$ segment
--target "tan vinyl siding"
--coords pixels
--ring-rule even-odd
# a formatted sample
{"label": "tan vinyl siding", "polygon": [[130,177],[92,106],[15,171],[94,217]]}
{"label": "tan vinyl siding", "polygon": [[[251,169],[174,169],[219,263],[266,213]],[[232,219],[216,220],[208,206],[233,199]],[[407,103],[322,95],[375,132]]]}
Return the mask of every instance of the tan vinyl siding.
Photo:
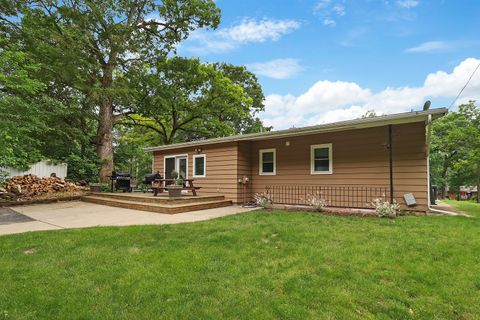
{"label": "tan vinyl siding", "polygon": [[[389,187],[389,166],[387,145],[388,137],[387,127],[377,127],[339,132],[252,142],[251,154],[252,158],[252,192],[263,192],[268,185],[319,185],[342,186],[356,186],[360,187],[377,186]],[[427,197],[427,160],[425,140],[425,127],[423,123],[393,125],[394,191],[395,199],[400,203],[404,204],[403,193],[411,192],[415,195],[418,205],[415,210],[425,210]],[[332,143],[333,153],[333,174],[311,175],[310,170],[310,145]],[[258,176],[258,149],[276,148],[276,176]],[[286,141],[290,141],[290,146],[286,146]]]}
{"label": "tan vinyl siding", "polygon": [[201,147],[202,151],[199,154],[206,154],[206,178],[193,178],[193,155],[196,154],[195,149],[200,147],[181,148],[172,150],[158,151],[154,152],[154,172],[159,171],[164,176],[164,157],[172,155],[188,154],[188,177],[194,179],[194,185],[201,187],[199,194],[206,195],[224,195],[227,200],[231,200],[237,202],[238,191],[237,184],[237,171],[236,166],[238,154],[237,151],[237,143],[226,143]]}
{"label": "tan vinyl siding", "polygon": [[[192,177],[193,155],[198,147],[202,148],[202,153],[207,155],[206,166],[207,178],[195,178],[195,184],[202,187],[200,194],[223,194],[228,199],[238,203],[243,201],[243,186],[237,182],[244,176],[249,176],[250,182],[247,187],[247,198],[250,199],[254,193],[263,192],[268,185],[314,185],[337,186],[382,187],[389,189],[389,160],[386,146],[388,141],[388,127],[380,127],[359,129],[302,136],[255,141],[241,141],[160,151],[154,152],[154,168],[163,174],[164,155],[188,154],[188,163],[189,177]],[[407,124],[393,125],[394,196],[399,203],[403,204],[403,193],[412,192],[416,198],[418,205],[414,210],[427,210],[427,153],[425,139],[425,124],[421,122]],[[333,174],[312,174],[310,170],[310,145],[332,143],[333,153]],[[271,149],[276,148],[276,175],[259,175],[259,149]],[[290,146],[286,146],[286,141],[290,142]]]}

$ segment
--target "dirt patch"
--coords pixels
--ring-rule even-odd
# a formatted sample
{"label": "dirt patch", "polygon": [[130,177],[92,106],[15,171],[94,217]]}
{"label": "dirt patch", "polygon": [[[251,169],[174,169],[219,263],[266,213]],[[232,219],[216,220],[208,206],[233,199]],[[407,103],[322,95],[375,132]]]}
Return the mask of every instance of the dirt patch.
{"label": "dirt patch", "polygon": [[318,211],[314,210],[311,206],[295,205],[283,205],[275,204],[271,206],[271,209],[277,209],[289,211],[302,211],[321,214],[327,215],[344,216],[367,217],[378,217],[377,213],[373,210],[369,209],[341,208],[337,208],[329,207],[324,208],[322,211]]}
{"label": "dirt patch", "polygon": [[133,247],[131,247],[128,249],[129,253],[134,254],[136,254],[140,252],[141,250],[141,249],[135,246]]}
{"label": "dirt patch", "polygon": [[30,255],[36,253],[37,251],[38,250],[34,247],[30,248],[29,248],[25,250],[24,249],[24,254]]}

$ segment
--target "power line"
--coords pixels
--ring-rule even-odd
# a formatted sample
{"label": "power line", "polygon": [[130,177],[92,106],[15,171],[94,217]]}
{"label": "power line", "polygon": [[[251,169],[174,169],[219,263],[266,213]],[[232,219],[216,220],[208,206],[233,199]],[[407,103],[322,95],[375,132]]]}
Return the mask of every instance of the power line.
{"label": "power line", "polygon": [[480,65],[480,63],[479,63],[472,73],[468,80],[460,91],[458,95],[456,97],[452,102],[448,108],[449,109],[450,109],[461,95],[466,87],[467,87],[473,77],[478,69],[479,69]]}

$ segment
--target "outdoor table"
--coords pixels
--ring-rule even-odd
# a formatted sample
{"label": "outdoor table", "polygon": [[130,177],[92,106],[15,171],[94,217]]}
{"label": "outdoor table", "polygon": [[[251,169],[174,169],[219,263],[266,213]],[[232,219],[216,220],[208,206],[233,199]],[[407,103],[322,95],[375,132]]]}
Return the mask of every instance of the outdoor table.
{"label": "outdoor table", "polygon": [[[152,188],[154,191],[154,196],[157,196],[159,190],[168,190],[168,186],[167,183],[170,182],[174,182],[178,179],[155,179]],[[196,190],[201,188],[199,187],[195,187],[193,183],[195,179],[182,179],[184,183],[184,184],[189,185],[184,187],[183,186],[182,190],[188,190],[192,191],[192,196],[197,196]]]}

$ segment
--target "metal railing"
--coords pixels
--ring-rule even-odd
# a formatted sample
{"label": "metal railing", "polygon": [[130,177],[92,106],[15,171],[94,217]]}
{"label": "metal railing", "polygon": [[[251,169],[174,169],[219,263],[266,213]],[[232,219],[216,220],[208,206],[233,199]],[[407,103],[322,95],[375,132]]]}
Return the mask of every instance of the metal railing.
{"label": "metal railing", "polygon": [[388,188],[384,186],[349,186],[297,185],[270,185],[265,188],[265,192],[274,204],[305,205],[309,204],[309,199],[313,196],[326,200],[327,206],[332,207],[359,208],[373,208],[372,201],[377,198],[389,199],[389,195]]}

